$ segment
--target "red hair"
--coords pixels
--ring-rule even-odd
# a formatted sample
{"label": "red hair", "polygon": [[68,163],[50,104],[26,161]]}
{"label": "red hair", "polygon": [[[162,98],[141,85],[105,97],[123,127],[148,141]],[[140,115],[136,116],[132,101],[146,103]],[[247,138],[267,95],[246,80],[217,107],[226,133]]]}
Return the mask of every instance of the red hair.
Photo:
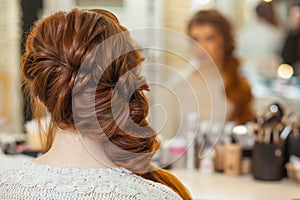
{"label": "red hair", "polygon": [[[160,146],[155,130],[150,126],[146,120],[149,108],[149,103],[143,92],[149,88],[144,78],[140,74],[138,67],[143,59],[138,51],[134,49],[134,44],[126,30],[112,13],[101,9],[85,10],[74,9],[69,12],[58,12],[36,23],[28,37],[26,45],[26,50],[23,57],[22,71],[25,83],[31,94],[33,99],[41,101],[51,116],[51,125],[48,131],[47,151],[52,146],[54,128],[58,127],[62,129],[80,129],[81,133],[91,133],[106,138],[103,142],[105,152],[116,165],[126,168],[147,179],[167,185],[176,192],[184,199],[191,199],[189,192],[178,179],[168,172],[150,165],[151,159]],[[103,51],[99,51],[93,62],[83,63],[85,58],[90,55],[100,43],[122,32],[120,37],[105,44]],[[100,125],[101,129],[94,124],[90,112],[93,108],[97,118],[96,123]],[[125,50],[126,53],[118,57],[105,67],[108,60]],[[36,117],[40,118],[40,107],[36,104]],[[100,80],[93,77],[102,72]],[[78,74],[82,64],[84,67],[83,73]],[[121,82],[121,89],[116,88],[117,82]],[[117,103],[118,108],[114,114],[113,107]],[[97,86],[93,92],[89,84]],[[129,98],[125,94],[130,94]]]}

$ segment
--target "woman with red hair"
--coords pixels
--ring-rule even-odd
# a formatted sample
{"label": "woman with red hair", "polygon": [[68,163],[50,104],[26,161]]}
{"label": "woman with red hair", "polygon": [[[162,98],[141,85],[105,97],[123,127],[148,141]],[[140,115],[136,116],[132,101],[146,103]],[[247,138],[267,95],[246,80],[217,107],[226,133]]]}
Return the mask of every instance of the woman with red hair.
{"label": "woman with red hair", "polygon": [[[227,19],[216,10],[210,9],[212,10],[202,10],[195,13],[188,23],[188,35],[201,45],[210,57],[217,67],[222,77],[225,89],[225,95],[228,103],[226,108],[231,108],[228,113],[226,119],[238,123],[245,123],[248,121],[252,120],[253,115],[252,106],[252,96],[251,89],[247,81],[239,73],[240,61],[234,56],[235,44],[231,26]],[[204,61],[203,53],[194,52],[200,63]],[[200,69],[204,67],[213,67],[210,62],[208,66],[201,66]],[[220,91],[212,91],[210,92],[222,92]],[[215,109],[217,113],[219,111]]]}
{"label": "woman with red hair", "polygon": [[145,80],[140,73],[139,66],[143,59],[126,30],[112,13],[101,9],[85,10],[74,9],[69,12],[58,12],[37,22],[28,36],[25,53],[23,57],[22,73],[27,87],[35,104],[35,113],[38,121],[46,111],[50,117],[47,133],[46,153],[33,161],[24,164],[20,169],[12,170],[0,175],[0,199],[173,199],[191,199],[189,192],[177,178],[165,171],[150,164],[152,157],[159,148],[159,143],[155,130],[151,128],[146,120],[149,109],[148,101],[143,92],[149,89]]}

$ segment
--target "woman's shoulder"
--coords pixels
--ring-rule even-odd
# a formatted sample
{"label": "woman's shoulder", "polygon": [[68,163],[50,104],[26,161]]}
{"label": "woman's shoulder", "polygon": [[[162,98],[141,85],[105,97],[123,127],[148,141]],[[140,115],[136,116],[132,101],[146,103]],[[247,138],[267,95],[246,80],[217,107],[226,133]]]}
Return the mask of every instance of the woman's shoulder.
{"label": "woman's shoulder", "polygon": [[149,180],[141,177],[137,175],[133,174],[133,179],[135,179],[137,184],[136,185],[139,190],[143,192],[146,198],[141,198],[144,199],[164,199],[177,200],[181,200],[181,198],[178,194],[168,187],[166,185]]}
{"label": "woman's shoulder", "polygon": [[4,183],[8,183],[12,181],[18,182],[19,181],[21,177],[19,176],[23,174],[20,174],[19,172],[21,168],[21,166],[19,166],[19,167],[3,171],[0,172],[0,188]]}
{"label": "woman's shoulder", "polygon": [[118,167],[112,168],[101,168],[97,169],[87,168],[78,168],[58,167],[30,162],[26,162],[18,168],[6,171],[0,174],[0,189],[11,188],[24,188],[21,190],[25,190],[29,188],[35,188],[39,191],[51,190],[53,193],[72,192],[76,194],[97,195],[103,197],[109,195],[122,197],[136,197],[133,199],[180,199],[180,197],[172,190],[165,185],[148,180],[136,175],[127,169]]}

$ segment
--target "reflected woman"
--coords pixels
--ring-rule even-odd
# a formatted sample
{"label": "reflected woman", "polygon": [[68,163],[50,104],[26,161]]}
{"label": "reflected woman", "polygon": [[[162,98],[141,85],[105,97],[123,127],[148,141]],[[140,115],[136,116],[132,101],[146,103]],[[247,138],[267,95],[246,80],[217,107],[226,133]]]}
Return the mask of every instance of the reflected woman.
{"label": "reflected woman", "polygon": [[[232,29],[228,20],[217,11],[212,9],[210,10],[202,10],[197,12],[190,20],[188,24],[188,35],[204,48],[207,53],[211,58],[218,68],[221,74],[224,84],[228,110],[226,118],[239,124],[252,120],[253,115],[252,106],[252,96],[251,89],[247,81],[239,73],[239,60],[234,56],[235,42],[232,33]],[[193,51],[193,52],[203,67],[212,67],[210,66],[205,66],[205,57],[202,52]]]}

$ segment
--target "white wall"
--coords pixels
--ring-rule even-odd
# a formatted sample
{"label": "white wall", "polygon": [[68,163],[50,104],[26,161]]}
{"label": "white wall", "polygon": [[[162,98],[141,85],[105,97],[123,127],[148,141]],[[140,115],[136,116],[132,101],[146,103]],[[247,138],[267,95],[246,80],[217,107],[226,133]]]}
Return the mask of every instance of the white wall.
{"label": "white wall", "polygon": [[[21,29],[20,19],[21,15],[20,5],[18,0],[0,0],[0,72],[2,77],[3,75],[8,82],[8,86],[0,89],[1,97],[0,95],[2,105],[0,105],[2,109],[8,110],[8,114],[7,118],[9,123],[7,129],[1,126],[1,131],[18,132],[22,130],[21,124],[22,120],[21,107],[21,100],[20,96],[21,92],[20,79],[20,46],[21,34],[19,34]],[[6,100],[7,105],[4,104]]]}
{"label": "white wall", "polygon": [[75,5],[75,0],[44,0],[43,2],[44,8],[43,13],[44,15],[48,15],[56,11],[61,10],[68,10],[72,9]]}

